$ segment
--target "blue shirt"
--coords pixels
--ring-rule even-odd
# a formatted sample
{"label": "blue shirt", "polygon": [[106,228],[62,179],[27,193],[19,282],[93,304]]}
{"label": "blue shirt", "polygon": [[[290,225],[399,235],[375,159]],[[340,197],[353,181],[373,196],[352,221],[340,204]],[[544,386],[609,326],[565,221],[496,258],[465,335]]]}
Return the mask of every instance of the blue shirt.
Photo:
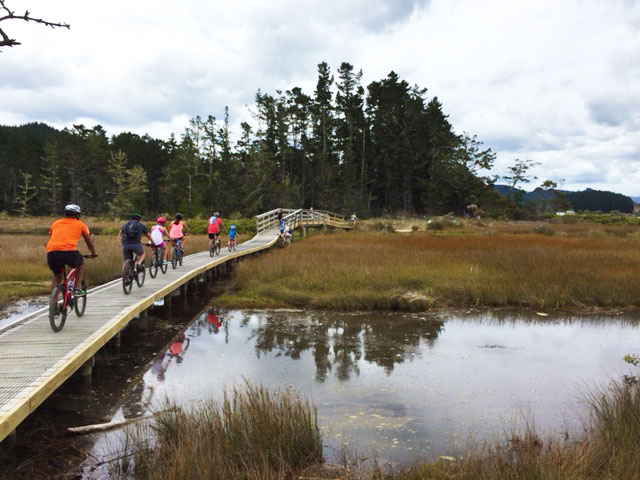
{"label": "blue shirt", "polygon": [[236,235],[236,229],[230,229],[228,234],[228,238],[231,239],[235,239]]}

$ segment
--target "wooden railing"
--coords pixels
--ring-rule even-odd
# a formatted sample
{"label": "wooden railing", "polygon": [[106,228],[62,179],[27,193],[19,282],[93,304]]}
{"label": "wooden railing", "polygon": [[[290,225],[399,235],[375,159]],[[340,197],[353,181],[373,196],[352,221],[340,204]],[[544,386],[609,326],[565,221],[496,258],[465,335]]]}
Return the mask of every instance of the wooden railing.
{"label": "wooden railing", "polygon": [[[291,230],[294,230],[303,225],[315,226],[324,225],[339,228],[352,228],[351,223],[345,219],[344,215],[324,210],[318,210],[312,211],[308,209],[282,209],[283,217]],[[281,209],[275,209],[256,216],[257,234],[264,231],[278,226],[278,216]]]}

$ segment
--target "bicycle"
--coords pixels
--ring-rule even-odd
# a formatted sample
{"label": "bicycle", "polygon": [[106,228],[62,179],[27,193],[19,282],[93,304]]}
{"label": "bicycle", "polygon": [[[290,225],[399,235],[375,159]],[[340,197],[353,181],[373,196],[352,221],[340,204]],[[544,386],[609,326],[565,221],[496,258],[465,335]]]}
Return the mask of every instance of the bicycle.
{"label": "bicycle", "polygon": [[151,278],[155,278],[159,269],[163,274],[167,272],[168,266],[167,264],[163,262],[163,254],[162,249],[154,245],[148,244],[146,245],[152,248],[152,252],[151,263],[149,267],[149,271]]}
{"label": "bicycle", "polygon": [[210,241],[209,251],[210,255],[211,258],[215,255],[220,255],[221,245],[219,234],[217,234],[215,242]]}
{"label": "bicycle", "polygon": [[[75,285],[77,268],[72,268],[67,275],[65,269],[64,265],[59,272],[62,274],[63,282],[55,286],[50,295],[49,302],[49,314],[50,326],[54,332],[58,332],[63,329],[69,309],[74,309],[78,317],[83,317],[86,307],[86,283],[83,277],[81,287],[85,294],[78,296],[75,292]],[[92,255],[83,255],[84,258],[93,258]]]}
{"label": "bicycle", "polygon": [[172,256],[171,261],[173,269],[177,268],[178,262],[181,267],[182,265],[183,256],[182,245],[182,239],[177,239],[175,244],[172,250]]}
{"label": "bicycle", "polygon": [[228,241],[228,248],[229,252],[234,251],[236,251],[236,242],[235,238],[230,238]]}
{"label": "bicycle", "polygon": [[123,267],[122,281],[123,285],[123,290],[126,296],[131,292],[134,280],[138,287],[142,287],[144,283],[146,272],[142,264],[143,268],[139,270],[136,268],[137,264],[138,255],[134,253],[133,260],[129,259],[125,260]]}

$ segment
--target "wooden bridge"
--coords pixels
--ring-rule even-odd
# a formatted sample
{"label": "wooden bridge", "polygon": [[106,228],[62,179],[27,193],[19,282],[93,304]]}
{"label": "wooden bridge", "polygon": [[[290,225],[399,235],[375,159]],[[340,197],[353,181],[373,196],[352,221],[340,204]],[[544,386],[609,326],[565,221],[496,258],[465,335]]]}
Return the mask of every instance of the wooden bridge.
{"label": "wooden bridge", "polygon": [[[124,296],[119,279],[88,291],[87,311],[81,319],[71,312],[63,330],[55,334],[49,326],[48,308],[42,309],[0,330],[0,442],[5,438],[54,391],[77,371],[86,378],[90,378],[95,354],[111,340],[119,341],[120,333],[135,316],[146,316],[146,310],[160,299],[170,306],[174,292],[178,290],[184,295],[199,282],[210,281],[217,277],[220,268],[227,267],[235,260],[270,248],[278,242],[278,209],[257,216],[257,234],[250,240],[239,245],[236,252],[221,251],[221,256],[210,258],[208,250],[185,257],[183,266],[169,270],[153,279],[148,276],[142,288],[134,288],[130,295]],[[340,215],[325,211],[296,210],[285,209],[284,217],[292,231],[298,230],[303,237],[308,228],[335,228],[348,229],[352,226]]]}

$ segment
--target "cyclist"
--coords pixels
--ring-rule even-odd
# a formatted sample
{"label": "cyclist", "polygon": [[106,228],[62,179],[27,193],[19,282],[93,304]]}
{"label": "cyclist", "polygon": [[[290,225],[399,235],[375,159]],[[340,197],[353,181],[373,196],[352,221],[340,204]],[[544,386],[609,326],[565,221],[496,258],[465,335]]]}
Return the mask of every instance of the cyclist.
{"label": "cyclist", "polygon": [[357,217],[355,212],[351,215],[350,220],[350,222],[354,228],[357,221]]}
{"label": "cyclist", "polygon": [[183,216],[180,212],[175,215],[175,220],[171,224],[169,231],[169,235],[172,245],[174,247],[179,239],[182,243],[181,248],[181,252],[184,253],[184,236],[189,234],[189,229],[187,225],[182,221]]}
{"label": "cyclist", "polygon": [[62,269],[67,265],[72,268],[76,268],[76,286],[75,293],[83,296],[86,292],[81,289],[83,279],[84,263],[83,257],[77,249],[77,243],[82,236],[91,253],[92,258],[98,256],[87,226],[79,219],[81,211],[79,206],[75,204],[67,204],[64,210],[65,218],[59,219],[53,222],[49,231],[50,238],[46,246],[47,256],[47,263],[53,274],[51,285],[52,289],[63,281]]}
{"label": "cyclist", "polygon": [[208,221],[207,233],[210,240],[209,242],[209,246],[210,250],[214,245],[215,246],[219,239],[220,232],[224,229],[224,225],[218,211],[214,211]]}
{"label": "cyclist", "polygon": [[133,253],[138,254],[136,268],[140,271],[144,270],[143,262],[145,257],[145,252],[141,242],[141,236],[144,235],[153,244],[153,240],[146,226],[140,222],[141,215],[133,212],[130,216],[130,221],[123,225],[120,232],[119,237],[122,247],[122,255],[125,262],[133,259]]}
{"label": "cyclist", "polygon": [[154,248],[162,248],[162,254],[163,264],[167,265],[167,250],[166,245],[164,241],[164,236],[169,237],[169,233],[166,227],[166,219],[163,217],[158,217],[156,221],[157,223],[151,228],[150,232]]}
{"label": "cyclist", "polygon": [[230,246],[232,241],[235,246],[237,232],[235,224],[230,224],[230,229],[228,233],[228,242]]}

